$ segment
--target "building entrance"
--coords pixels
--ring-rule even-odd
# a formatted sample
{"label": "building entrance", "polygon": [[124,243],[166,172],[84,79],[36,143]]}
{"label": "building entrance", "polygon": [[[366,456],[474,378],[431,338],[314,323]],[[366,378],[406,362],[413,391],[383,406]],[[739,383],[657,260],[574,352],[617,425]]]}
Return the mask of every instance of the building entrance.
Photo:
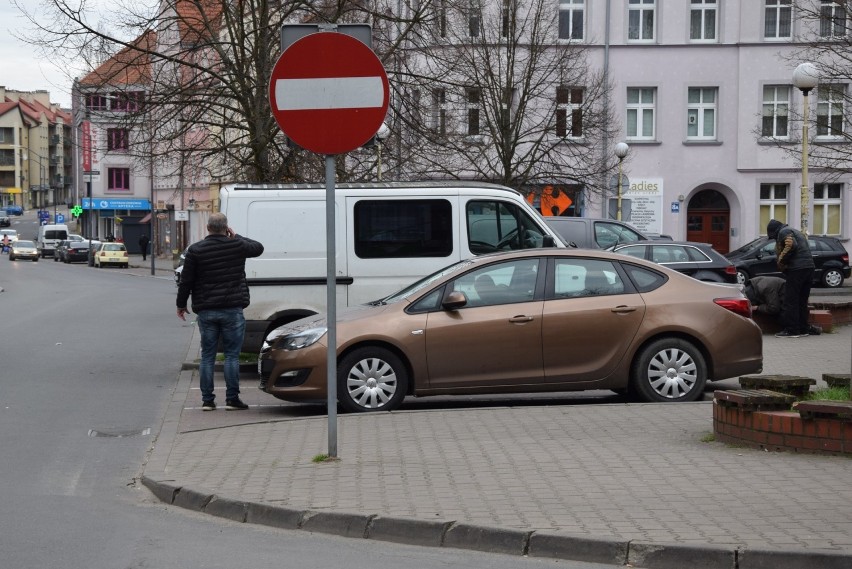
{"label": "building entrance", "polygon": [[690,201],[687,208],[687,240],[710,243],[717,252],[724,254],[729,252],[730,242],[730,207],[726,198],[719,192],[715,190],[704,190],[695,195]]}

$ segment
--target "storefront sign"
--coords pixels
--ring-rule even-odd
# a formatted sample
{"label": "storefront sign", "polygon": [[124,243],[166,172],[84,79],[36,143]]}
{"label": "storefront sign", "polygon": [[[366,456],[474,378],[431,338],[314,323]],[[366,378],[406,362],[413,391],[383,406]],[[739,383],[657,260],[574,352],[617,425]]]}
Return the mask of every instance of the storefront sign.
{"label": "storefront sign", "polygon": [[649,178],[635,178],[630,182],[629,187],[623,196],[631,199],[631,208],[630,217],[627,221],[644,233],[662,233],[663,221],[663,179]]}

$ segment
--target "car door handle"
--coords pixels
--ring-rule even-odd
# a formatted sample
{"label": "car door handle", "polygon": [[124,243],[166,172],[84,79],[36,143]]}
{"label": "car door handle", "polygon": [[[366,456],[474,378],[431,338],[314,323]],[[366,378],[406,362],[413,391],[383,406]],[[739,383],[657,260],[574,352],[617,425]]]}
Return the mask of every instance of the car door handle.
{"label": "car door handle", "polygon": [[618,314],[624,314],[633,312],[637,310],[637,307],[633,306],[625,306],[621,305],[623,306],[618,306],[611,309],[612,312]]}
{"label": "car door handle", "polygon": [[523,315],[519,315],[509,319],[510,324],[511,323],[522,323],[529,322],[533,321],[534,317],[532,316]]}

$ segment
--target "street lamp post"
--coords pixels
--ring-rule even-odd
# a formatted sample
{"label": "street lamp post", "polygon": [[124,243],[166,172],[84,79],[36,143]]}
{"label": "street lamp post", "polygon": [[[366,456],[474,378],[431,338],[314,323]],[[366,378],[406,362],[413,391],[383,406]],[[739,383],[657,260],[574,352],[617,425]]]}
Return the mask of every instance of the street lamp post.
{"label": "street lamp post", "polygon": [[383,122],[376,134],[377,154],[377,177],[378,181],[382,181],[382,151],[383,141],[388,138],[390,131],[389,127]]}
{"label": "street lamp post", "polygon": [[622,196],[623,192],[622,187],[622,165],[624,158],[629,154],[629,146],[624,142],[620,142],[615,145],[614,152],[618,160],[618,176],[617,199],[617,206],[616,219],[620,221],[622,220]]}
{"label": "street lamp post", "polygon": [[803,98],[802,141],[801,172],[802,177],[801,194],[801,230],[806,236],[808,233],[809,194],[808,175],[808,131],[809,109],[809,92],[818,85],[818,71],[815,65],[808,61],[797,66],[793,74],[793,85],[802,91]]}

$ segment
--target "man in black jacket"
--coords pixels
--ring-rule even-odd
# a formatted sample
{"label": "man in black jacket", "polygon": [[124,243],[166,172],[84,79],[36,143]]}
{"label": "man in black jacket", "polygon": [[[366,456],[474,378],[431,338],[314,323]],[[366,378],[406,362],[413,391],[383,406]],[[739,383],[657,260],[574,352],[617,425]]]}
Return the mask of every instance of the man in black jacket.
{"label": "man in black jacket", "polygon": [[211,411],[216,409],[213,380],[214,366],[217,349],[220,337],[224,353],[224,373],[226,385],[226,410],[243,410],[249,407],[239,399],[239,355],[244,338],[245,324],[243,309],[250,304],[249,290],[245,278],[245,262],[247,258],[260,256],[265,248],[261,243],[238,235],[229,227],[226,216],[221,213],[212,213],[209,218],[207,228],[209,234],[205,239],[190,246],[186,254],[177,296],[177,315],[184,321],[190,294],[201,338],[201,361],[199,371],[203,411]]}
{"label": "man in black jacket", "polygon": [[807,336],[809,314],[808,303],[815,266],[807,238],[804,234],[773,218],[768,224],[767,229],[768,238],[775,239],[778,268],[784,273],[786,282],[784,293],[781,317],[785,328],[775,336],[793,338]]}

